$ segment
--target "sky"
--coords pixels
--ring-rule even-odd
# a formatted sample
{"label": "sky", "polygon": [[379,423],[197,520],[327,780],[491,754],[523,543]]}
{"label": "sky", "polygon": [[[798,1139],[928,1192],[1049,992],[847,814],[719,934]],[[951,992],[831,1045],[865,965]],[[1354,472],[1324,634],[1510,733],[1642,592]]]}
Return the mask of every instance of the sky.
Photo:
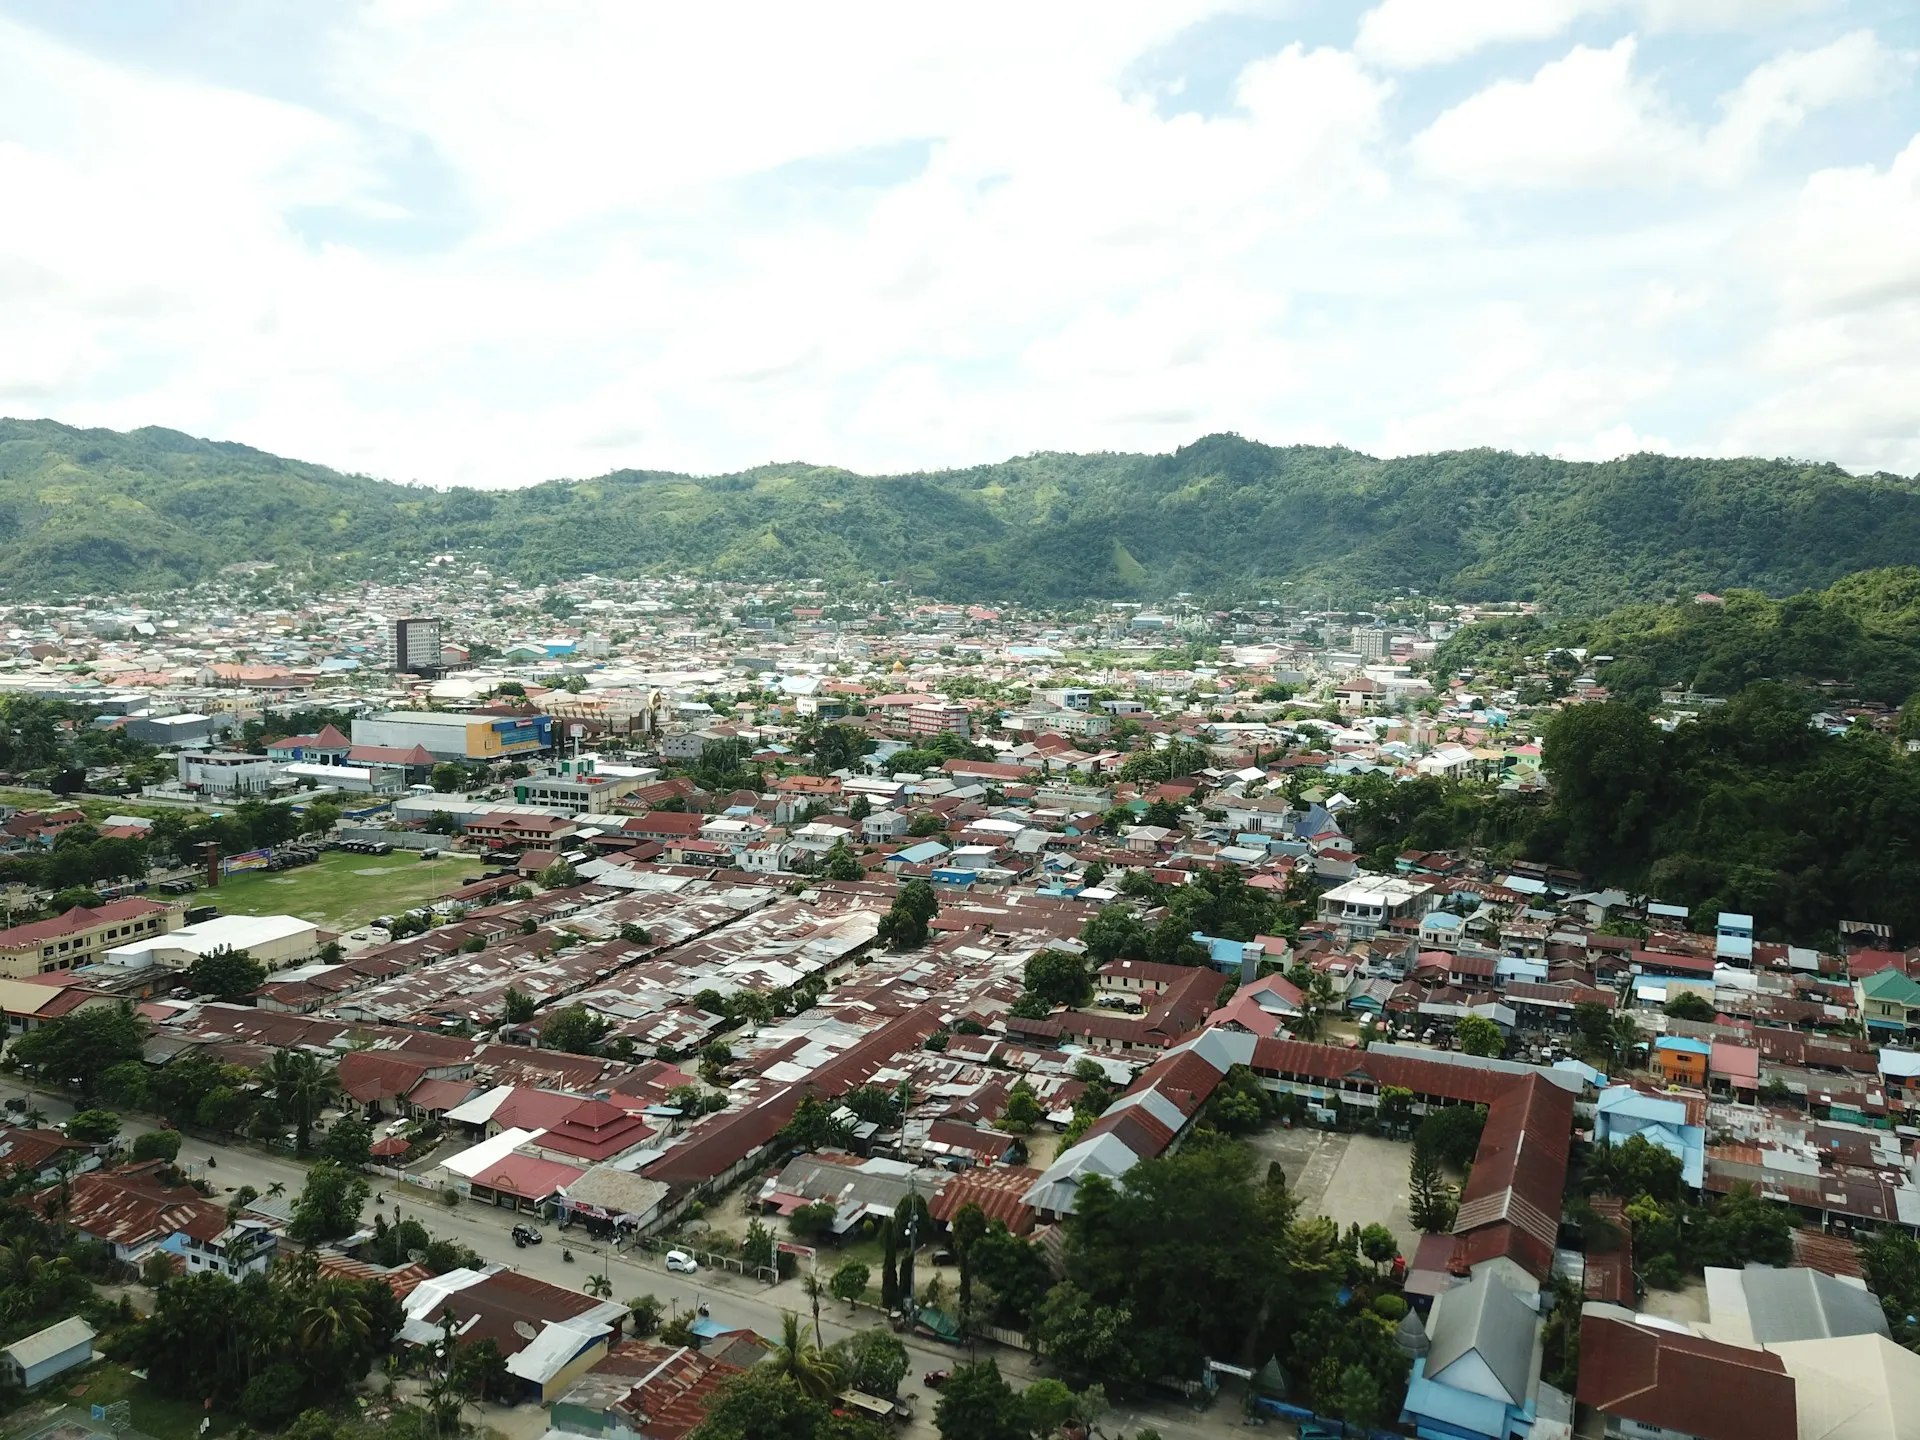
{"label": "sky", "polygon": [[1639,451],[1829,459],[1854,470],[1920,474],[1920,6],[1909,0],[1057,0],[956,5],[395,0],[294,7],[196,0],[0,0],[0,413],[121,429],[156,424],[405,482],[505,486],[631,467],[716,472],[790,460],[890,473],[989,462],[1036,451],[1163,451],[1220,430],[1274,443],[1341,444],[1383,456],[1481,445],[1593,460]]}

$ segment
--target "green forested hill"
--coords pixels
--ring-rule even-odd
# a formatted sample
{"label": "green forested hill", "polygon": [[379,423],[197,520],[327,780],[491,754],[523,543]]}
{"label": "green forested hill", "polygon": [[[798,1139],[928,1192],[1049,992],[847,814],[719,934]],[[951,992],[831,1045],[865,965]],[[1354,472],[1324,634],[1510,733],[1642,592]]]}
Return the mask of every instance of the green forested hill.
{"label": "green forested hill", "polygon": [[1615,696],[1651,706],[1662,689],[1677,688],[1725,697],[1758,680],[1835,690],[1840,697],[1899,704],[1920,690],[1920,568],[1908,566],[1856,572],[1821,591],[1809,591],[1777,600],[1753,590],[1729,590],[1715,602],[1697,603],[1690,597],[1668,605],[1631,605],[1594,617],[1545,622],[1527,616],[1465,627],[1435,657],[1441,671],[1482,668],[1512,676],[1579,669],[1563,651],[1581,647],[1600,658],[1598,677]]}
{"label": "green forested hill", "polygon": [[1357,597],[1403,586],[1457,599],[1533,598],[1592,613],[1628,602],[1744,586],[1778,594],[1825,584],[1862,567],[1920,562],[1920,485],[1897,476],[1852,477],[1834,466],[1782,461],[1713,461],[1644,455],[1594,466],[1486,450],[1381,461],[1341,448],[1269,447],[1230,436],[1210,436],[1169,455],[1040,454],[971,469],[879,478],[810,465],[778,465],[716,478],[633,471],[512,491],[436,491],[400,486],[153,428],[122,434],[35,421],[0,421],[0,580],[9,592],[129,591],[193,581],[239,560],[268,560],[335,576],[368,573],[390,560],[466,548],[527,579],[665,569],[744,577],[890,578],[944,596],[1049,600],[1195,593],[1252,595],[1282,579]]}

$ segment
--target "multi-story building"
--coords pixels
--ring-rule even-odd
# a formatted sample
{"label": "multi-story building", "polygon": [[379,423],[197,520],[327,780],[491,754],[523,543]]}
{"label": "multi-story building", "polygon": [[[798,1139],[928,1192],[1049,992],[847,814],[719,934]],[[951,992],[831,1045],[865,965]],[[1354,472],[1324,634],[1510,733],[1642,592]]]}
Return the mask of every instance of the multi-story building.
{"label": "multi-story building", "polygon": [[440,761],[488,761],[530,755],[551,746],[552,719],[547,715],[502,716],[416,711],[390,711],[352,721],[352,744],[409,750],[418,745]]}
{"label": "multi-story building", "polygon": [[441,621],[434,617],[396,618],[391,625],[393,669],[397,673],[434,674],[443,668]]}
{"label": "multi-story building", "polygon": [[177,780],[182,787],[206,793],[222,795],[267,793],[276,782],[283,779],[284,766],[268,758],[243,752],[209,751],[181,751],[176,760]]}
{"label": "multi-story building", "polygon": [[1113,718],[1110,714],[1044,706],[1037,706],[1006,714],[1000,723],[1008,731],[1034,734],[1051,733],[1080,737],[1104,736],[1113,726]]}
{"label": "multi-story building", "polygon": [[658,773],[650,770],[630,775],[615,776],[598,773],[592,757],[562,759],[558,773],[529,777],[514,784],[515,804],[564,808],[570,813],[606,813],[612,809],[616,800],[645,787]]}
{"label": "multi-story building", "polygon": [[1856,1005],[1869,1033],[1883,1036],[1920,1032],[1920,984],[1897,969],[1887,968],[1865,976],[1854,982]]}
{"label": "multi-story building", "polygon": [[1359,875],[1320,896],[1319,919],[1336,925],[1347,940],[1367,939],[1396,920],[1420,921],[1434,906],[1437,896],[1434,885],[1393,876]]}
{"label": "multi-story building", "polygon": [[1092,708],[1092,690],[1075,687],[1073,688],[1047,689],[1039,692],[1039,698],[1049,703],[1065,709],[1085,712]]}
{"label": "multi-story building", "polygon": [[0,931],[0,974],[17,979],[73,968],[95,962],[110,948],[179,929],[182,914],[168,905],[131,897],[94,908],[77,907],[58,917]]}
{"label": "multi-story building", "polygon": [[927,737],[942,733],[952,733],[964,738],[970,735],[970,712],[966,706],[947,702],[929,701],[913,705],[908,714],[908,734],[917,737]]}

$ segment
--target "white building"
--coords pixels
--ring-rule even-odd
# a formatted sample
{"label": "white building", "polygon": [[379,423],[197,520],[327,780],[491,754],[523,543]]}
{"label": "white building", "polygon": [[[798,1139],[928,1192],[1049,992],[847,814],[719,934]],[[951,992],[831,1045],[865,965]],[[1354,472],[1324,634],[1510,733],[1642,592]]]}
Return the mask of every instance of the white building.
{"label": "white building", "polygon": [[318,929],[312,923],[290,915],[254,916],[235,915],[218,917],[105,951],[104,962],[134,968],[152,964],[184,971],[198,958],[223,950],[244,951],[271,971],[312,958],[319,948]]}
{"label": "white building", "polygon": [[95,1331],[83,1318],[70,1317],[23,1338],[0,1350],[0,1374],[20,1389],[31,1389],[91,1360]]}
{"label": "white building", "polygon": [[1348,941],[1366,939],[1395,920],[1422,920],[1439,899],[1433,885],[1396,876],[1361,874],[1322,894],[1317,918],[1337,926]]}
{"label": "white building", "polygon": [[196,752],[182,751],[176,761],[178,783],[183,787],[213,794],[265,794],[282,778],[283,765],[266,757],[238,752],[203,751]]}

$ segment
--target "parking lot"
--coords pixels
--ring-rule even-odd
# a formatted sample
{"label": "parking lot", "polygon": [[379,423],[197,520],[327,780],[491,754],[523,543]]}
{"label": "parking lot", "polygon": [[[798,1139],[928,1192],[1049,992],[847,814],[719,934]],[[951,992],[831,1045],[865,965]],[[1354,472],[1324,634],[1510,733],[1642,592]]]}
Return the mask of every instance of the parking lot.
{"label": "parking lot", "polygon": [[1271,1127],[1250,1139],[1261,1166],[1278,1159],[1305,1215],[1325,1214],[1337,1221],[1343,1229],[1350,1224],[1382,1223],[1395,1233],[1403,1254],[1411,1258],[1421,1236],[1410,1220],[1408,1187],[1409,1144],[1377,1137],[1296,1126],[1291,1129]]}

